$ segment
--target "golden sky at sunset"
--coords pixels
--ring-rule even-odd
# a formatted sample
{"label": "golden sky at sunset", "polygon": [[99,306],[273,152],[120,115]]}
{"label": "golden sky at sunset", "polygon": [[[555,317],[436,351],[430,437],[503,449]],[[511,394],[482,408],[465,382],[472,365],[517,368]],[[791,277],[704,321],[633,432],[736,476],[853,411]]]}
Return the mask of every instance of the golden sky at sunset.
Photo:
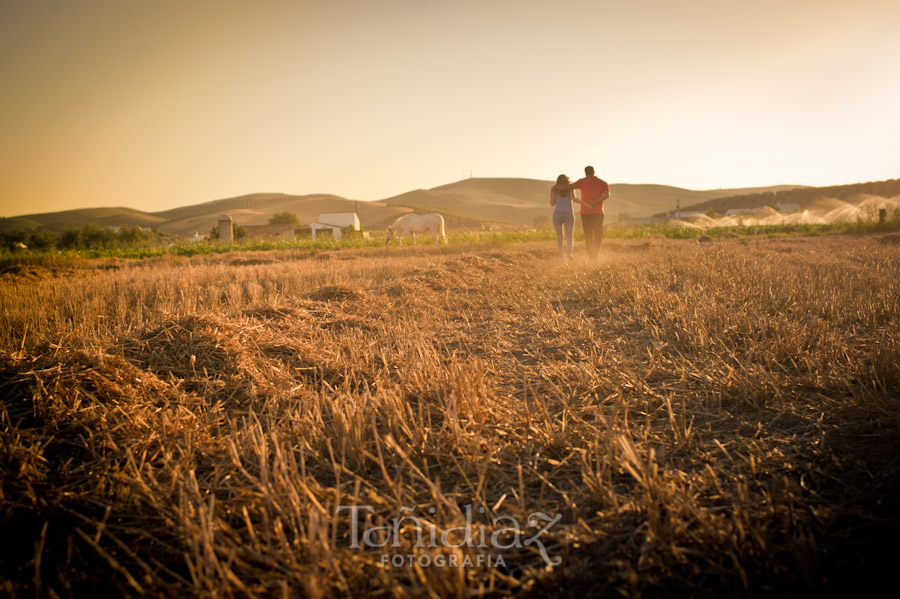
{"label": "golden sky at sunset", "polygon": [[697,189],[783,184],[828,185],[900,178],[900,3],[896,0],[770,0],[496,1],[371,1],[3,0],[0,4],[0,217],[91,206],[125,206],[152,211],[255,192],[332,193],[353,199],[376,200],[473,176],[554,179],[560,172],[579,177],[584,164],[593,164],[601,177],[613,183],[659,183]]}

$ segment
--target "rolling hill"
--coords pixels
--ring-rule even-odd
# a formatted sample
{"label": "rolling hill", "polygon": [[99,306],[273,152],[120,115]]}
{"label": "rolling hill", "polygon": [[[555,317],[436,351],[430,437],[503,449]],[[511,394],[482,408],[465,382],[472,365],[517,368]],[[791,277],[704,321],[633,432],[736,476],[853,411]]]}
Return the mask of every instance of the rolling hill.
{"label": "rolling hill", "polygon": [[35,228],[39,227],[59,232],[64,230],[89,224],[94,224],[102,227],[128,225],[150,228],[159,226],[167,220],[152,214],[129,208],[121,207],[105,207],[101,208],[91,208],[27,215],[5,219],[0,219],[0,230],[12,230],[18,228]]}
{"label": "rolling hill", "polygon": [[[157,228],[163,233],[185,236],[208,232],[223,214],[228,214],[240,225],[266,225],[271,216],[279,211],[295,213],[300,223],[314,222],[320,213],[356,211],[365,230],[380,230],[404,213],[411,211],[438,211],[444,215],[449,229],[475,229],[487,226],[497,229],[514,229],[533,226],[536,217],[550,216],[549,193],[553,181],[519,178],[470,178],[430,189],[420,189],[375,202],[356,201],[329,194],[295,195],[280,193],[257,193],[216,200],[159,212],[145,212],[129,208],[96,208],[27,215],[0,219],[0,231],[40,227],[58,231],[91,223],[102,226],[134,225]],[[826,188],[817,188],[792,185],[731,189],[695,190],[652,184],[611,184],[611,196],[605,205],[609,223],[617,222],[623,214],[631,218],[647,218],[674,210],[678,201],[683,210],[707,210],[712,208],[721,213],[731,208],[752,207],[774,204],[772,200],[805,206],[816,202],[846,200],[865,196],[895,197],[900,194],[900,179],[881,182]]]}
{"label": "rolling hill", "polygon": [[320,194],[303,196],[274,193],[258,193],[223,199],[152,213],[126,208],[92,208],[31,215],[0,219],[0,231],[8,231],[22,228],[46,228],[57,232],[90,224],[106,227],[129,225],[159,229],[162,233],[189,237],[197,233],[208,233],[212,227],[216,226],[221,215],[228,214],[240,225],[266,225],[273,214],[286,211],[296,214],[300,223],[314,222],[320,213],[357,211],[364,226],[368,228],[370,224],[389,223],[411,209],[394,206],[389,206],[382,202],[359,202],[332,195]]}
{"label": "rolling hill", "polygon": [[[523,226],[532,226],[536,217],[549,214],[549,191],[554,182],[529,179],[468,179],[427,190],[417,190],[384,200],[387,205],[408,206],[418,209],[450,210],[479,219]],[[611,197],[606,203],[606,212],[610,219],[618,219],[623,212],[633,218],[649,217],[661,211],[674,210],[677,199],[684,206],[721,197],[725,195],[733,196],[754,193],[763,193],[792,189],[798,186],[785,185],[755,188],[725,189],[698,191],[669,186],[645,184],[611,184]]]}
{"label": "rolling hill", "polygon": [[730,209],[752,209],[779,204],[791,204],[801,210],[825,208],[833,208],[841,204],[858,204],[869,197],[892,198],[900,196],[900,178],[891,180],[824,187],[797,187],[790,189],[773,188],[740,194],[731,194],[710,199],[687,207],[688,210],[704,212],[712,210],[722,215]]}
{"label": "rolling hill", "polygon": [[669,186],[645,184],[640,185],[621,184],[611,186],[611,197],[606,203],[606,214],[616,217],[624,213],[633,218],[645,218],[661,212],[674,210],[679,201],[682,209],[693,204],[710,201],[724,196],[741,197],[747,194],[758,194],[780,192],[801,187],[797,185],[780,185],[765,187],[706,190],[698,191]]}
{"label": "rolling hill", "polygon": [[191,237],[195,232],[206,233],[217,224],[220,215],[229,214],[239,225],[266,225],[271,216],[279,212],[288,212],[296,214],[300,223],[305,224],[316,221],[320,213],[337,212],[357,212],[364,227],[368,229],[383,222],[390,222],[410,209],[390,206],[382,202],[361,202],[326,194],[318,194],[302,196],[273,193],[259,193],[230,198],[154,213],[166,222],[158,227],[162,232]]}

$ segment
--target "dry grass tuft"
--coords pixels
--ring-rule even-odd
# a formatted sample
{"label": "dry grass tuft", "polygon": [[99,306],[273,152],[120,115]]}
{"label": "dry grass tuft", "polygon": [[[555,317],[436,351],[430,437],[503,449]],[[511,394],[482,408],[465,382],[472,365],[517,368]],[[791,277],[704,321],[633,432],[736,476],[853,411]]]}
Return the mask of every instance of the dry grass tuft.
{"label": "dry grass tuft", "polygon": [[275,260],[262,258],[238,258],[230,261],[230,265],[235,266],[251,266],[263,264],[270,264],[275,262]]}
{"label": "dry grass tuft", "polygon": [[357,290],[346,286],[336,285],[329,285],[316,290],[307,294],[307,298],[317,301],[327,302],[334,301],[357,300],[361,298],[362,294]]}
{"label": "dry grass tuft", "polygon": [[0,280],[17,280],[22,279],[29,280],[41,279],[54,276],[54,272],[44,267],[36,266],[30,266],[18,264],[14,264],[0,269]]}

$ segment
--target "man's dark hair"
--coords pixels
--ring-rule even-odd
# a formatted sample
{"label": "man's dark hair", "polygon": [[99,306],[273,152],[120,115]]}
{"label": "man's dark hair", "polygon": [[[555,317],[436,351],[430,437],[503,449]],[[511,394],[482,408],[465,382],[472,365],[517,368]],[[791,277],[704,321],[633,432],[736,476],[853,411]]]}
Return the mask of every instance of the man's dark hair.
{"label": "man's dark hair", "polygon": [[591,166],[586,166],[584,170],[585,170],[585,174],[589,176],[594,175],[594,168]]}

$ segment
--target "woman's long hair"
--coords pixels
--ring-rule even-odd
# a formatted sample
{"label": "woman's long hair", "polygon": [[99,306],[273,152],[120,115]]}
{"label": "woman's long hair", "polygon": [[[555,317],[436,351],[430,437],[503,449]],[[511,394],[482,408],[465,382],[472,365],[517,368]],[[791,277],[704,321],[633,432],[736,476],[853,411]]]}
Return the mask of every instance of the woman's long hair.
{"label": "woman's long hair", "polygon": [[[563,184],[567,185],[570,183],[569,178],[564,174],[562,174],[557,177],[556,184]],[[567,190],[561,190],[557,189],[556,192],[559,196],[564,197],[568,197],[571,191]]]}

